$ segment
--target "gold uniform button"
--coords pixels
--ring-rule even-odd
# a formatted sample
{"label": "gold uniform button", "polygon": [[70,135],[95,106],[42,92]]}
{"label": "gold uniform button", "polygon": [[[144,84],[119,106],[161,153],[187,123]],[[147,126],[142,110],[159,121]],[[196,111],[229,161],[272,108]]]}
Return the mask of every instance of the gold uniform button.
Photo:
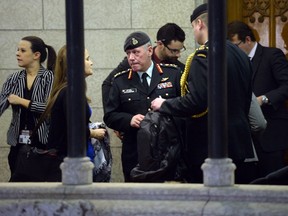
{"label": "gold uniform button", "polygon": [[169,93],[164,94],[167,96],[169,96]]}

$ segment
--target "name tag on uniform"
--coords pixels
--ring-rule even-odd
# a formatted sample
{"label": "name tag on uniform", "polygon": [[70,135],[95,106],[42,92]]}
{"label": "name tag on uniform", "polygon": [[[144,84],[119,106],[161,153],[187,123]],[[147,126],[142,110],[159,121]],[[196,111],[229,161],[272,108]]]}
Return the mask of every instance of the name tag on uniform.
{"label": "name tag on uniform", "polygon": [[172,88],[173,86],[172,82],[163,82],[165,83],[160,83],[157,85],[157,89],[163,89],[168,88]]}
{"label": "name tag on uniform", "polygon": [[22,144],[30,144],[30,137],[31,131],[27,130],[21,130],[19,137],[19,143]]}
{"label": "name tag on uniform", "polygon": [[137,88],[132,88],[130,89],[123,89],[122,92],[123,94],[136,93],[137,92]]}

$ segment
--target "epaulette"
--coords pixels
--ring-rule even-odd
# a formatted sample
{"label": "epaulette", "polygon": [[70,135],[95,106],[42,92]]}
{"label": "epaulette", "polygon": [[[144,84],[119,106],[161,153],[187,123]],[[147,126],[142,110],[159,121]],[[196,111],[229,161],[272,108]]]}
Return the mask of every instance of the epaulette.
{"label": "epaulette", "polygon": [[159,65],[162,67],[168,67],[177,68],[179,67],[175,64],[168,64],[160,63]]}
{"label": "epaulette", "polygon": [[201,46],[197,49],[195,54],[197,54],[195,55],[199,57],[206,58],[207,57],[208,47],[204,45]]}
{"label": "epaulette", "polygon": [[118,77],[131,71],[130,70],[129,68],[128,70],[126,70],[119,72],[114,75],[114,80],[117,76]]}

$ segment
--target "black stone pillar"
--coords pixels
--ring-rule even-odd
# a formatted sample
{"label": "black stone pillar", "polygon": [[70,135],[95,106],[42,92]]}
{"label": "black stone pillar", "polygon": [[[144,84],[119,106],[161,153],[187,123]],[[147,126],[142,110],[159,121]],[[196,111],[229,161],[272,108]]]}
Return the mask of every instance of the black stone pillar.
{"label": "black stone pillar", "polygon": [[85,97],[84,64],[84,35],[83,12],[83,0],[66,0],[66,29],[67,51],[68,73],[68,99],[67,97],[68,111],[68,157],[86,157],[86,149],[85,126],[86,123],[85,118],[86,113],[85,108]]}
{"label": "black stone pillar", "polygon": [[223,158],[227,157],[228,130],[227,132],[227,91],[226,52],[226,48],[225,44],[226,40],[226,0],[209,0],[208,5],[209,34],[209,61],[208,66],[209,70],[208,89],[208,100],[209,114],[208,118],[209,124],[208,128],[209,150],[209,158],[216,159]]}

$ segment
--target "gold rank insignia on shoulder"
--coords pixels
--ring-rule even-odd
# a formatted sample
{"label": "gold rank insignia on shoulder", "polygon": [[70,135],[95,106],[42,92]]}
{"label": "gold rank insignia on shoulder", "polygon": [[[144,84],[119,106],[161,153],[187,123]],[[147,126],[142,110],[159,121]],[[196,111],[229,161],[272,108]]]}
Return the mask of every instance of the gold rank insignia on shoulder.
{"label": "gold rank insignia on shoulder", "polygon": [[168,80],[170,78],[168,77],[164,77],[166,78],[162,78],[160,82],[164,82]]}
{"label": "gold rank insignia on shoulder", "polygon": [[196,49],[196,51],[199,50],[208,50],[208,46],[204,45],[201,45],[200,47]]}
{"label": "gold rank insignia on shoulder", "polygon": [[165,67],[171,67],[176,68],[179,67],[175,64],[166,64],[160,63],[160,66]]}
{"label": "gold rank insignia on shoulder", "polygon": [[206,58],[207,56],[208,47],[206,45],[202,45],[197,49],[196,50],[196,54],[195,52],[196,56]]}
{"label": "gold rank insignia on shoulder", "polygon": [[131,40],[132,40],[132,44],[134,45],[138,44],[138,40],[133,37]]}
{"label": "gold rank insignia on shoulder", "polygon": [[128,72],[129,72],[130,69],[127,70],[119,72],[114,75],[114,78],[119,77],[119,76],[124,74]]}
{"label": "gold rank insignia on shoulder", "polygon": [[197,54],[198,57],[201,57],[206,58],[206,55],[201,53]]}

